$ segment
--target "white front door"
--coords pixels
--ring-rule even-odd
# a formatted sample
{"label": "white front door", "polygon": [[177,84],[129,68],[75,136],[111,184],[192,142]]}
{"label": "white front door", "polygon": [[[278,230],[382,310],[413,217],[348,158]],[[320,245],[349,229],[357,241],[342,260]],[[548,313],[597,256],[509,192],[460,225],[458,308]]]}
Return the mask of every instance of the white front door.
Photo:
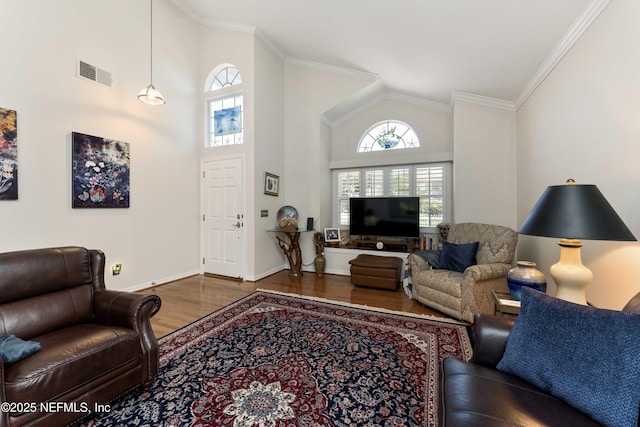
{"label": "white front door", "polygon": [[243,198],[244,191],[243,170],[243,158],[232,158],[220,160],[203,160],[202,172],[203,182],[202,188],[203,194],[203,256],[204,272],[237,278],[243,277],[245,235],[244,230],[244,221]]}

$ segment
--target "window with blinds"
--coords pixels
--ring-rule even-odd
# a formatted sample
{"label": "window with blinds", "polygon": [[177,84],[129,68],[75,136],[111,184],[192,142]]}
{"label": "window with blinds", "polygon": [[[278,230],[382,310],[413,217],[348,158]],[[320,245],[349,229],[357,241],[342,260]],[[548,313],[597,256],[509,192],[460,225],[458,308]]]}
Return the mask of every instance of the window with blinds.
{"label": "window with blinds", "polygon": [[333,207],[334,217],[333,226],[340,227],[349,227],[349,198],[354,197],[385,197],[416,196],[420,197],[420,226],[423,232],[436,227],[438,223],[450,221],[451,180],[450,176],[451,163],[445,163],[423,164],[351,169],[341,169],[333,171],[334,193]]}
{"label": "window with blinds", "polygon": [[334,189],[334,207],[333,211],[337,213],[338,223],[342,225],[345,224],[349,224],[349,199],[352,197],[360,197],[360,171],[356,170],[343,170],[340,174],[334,175],[335,188]]}

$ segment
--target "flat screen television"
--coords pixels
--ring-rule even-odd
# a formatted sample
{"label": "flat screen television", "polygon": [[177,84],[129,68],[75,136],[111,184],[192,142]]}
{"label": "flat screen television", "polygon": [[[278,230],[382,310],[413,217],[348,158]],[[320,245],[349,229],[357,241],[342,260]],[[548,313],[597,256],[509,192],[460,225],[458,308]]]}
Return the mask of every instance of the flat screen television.
{"label": "flat screen television", "polygon": [[350,198],[350,234],[352,238],[359,236],[365,236],[369,237],[380,236],[415,238],[419,237],[419,197],[376,197],[372,198]]}

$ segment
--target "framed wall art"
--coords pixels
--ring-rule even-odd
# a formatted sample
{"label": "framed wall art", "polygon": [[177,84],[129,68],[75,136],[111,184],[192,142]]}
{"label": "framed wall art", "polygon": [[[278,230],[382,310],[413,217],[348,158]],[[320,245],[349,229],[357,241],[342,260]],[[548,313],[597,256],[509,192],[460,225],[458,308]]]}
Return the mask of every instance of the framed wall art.
{"label": "framed wall art", "polygon": [[279,190],[279,176],[266,172],[265,171],[264,188],[264,194],[275,196],[278,196]]}
{"label": "framed wall art", "polygon": [[18,200],[18,174],[17,151],[17,112],[9,109],[0,108],[0,200]]}
{"label": "framed wall art", "polygon": [[130,204],[130,148],[128,143],[107,139],[100,137],[73,132],[72,137],[72,208],[128,208]]}

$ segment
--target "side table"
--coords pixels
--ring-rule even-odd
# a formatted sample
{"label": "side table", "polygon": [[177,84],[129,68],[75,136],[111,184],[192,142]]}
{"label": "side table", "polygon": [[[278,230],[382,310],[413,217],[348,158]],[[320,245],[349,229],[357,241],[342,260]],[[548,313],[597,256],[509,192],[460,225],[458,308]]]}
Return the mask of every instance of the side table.
{"label": "side table", "polygon": [[492,294],[494,299],[495,307],[495,313],[496,315],[500,314],[502,316],[509,315],[513,315],[517,316],[520,311],[520,301],[514,300],[509,292],[501,292],[492,290]]}
{"label": "side table", "polygon": [[279,246],[288,260],[290,267],[290,271],[289,276],[296,277],[303,276],[302,269],[302,257],[299,242],[300,234],[301,232],[316,231],[312,229],[304,230],[296,230],[274,229],[266,231],[273,232],[283,233],[288,237],[288,242],[277,235],[276,237]]}

